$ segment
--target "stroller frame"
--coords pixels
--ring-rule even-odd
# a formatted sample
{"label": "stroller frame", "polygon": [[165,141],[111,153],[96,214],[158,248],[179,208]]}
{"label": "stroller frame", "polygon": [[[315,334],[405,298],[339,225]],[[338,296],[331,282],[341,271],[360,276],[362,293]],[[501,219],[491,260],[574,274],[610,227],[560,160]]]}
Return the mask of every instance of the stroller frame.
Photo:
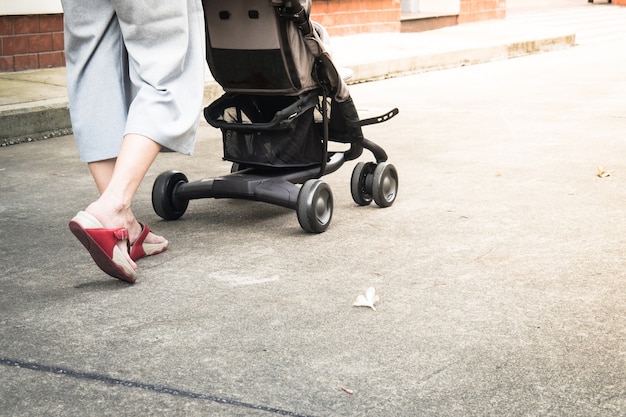
{"label": "stroller frame", "polygon": [[[333,195],[330,186],[319,178],[338,170],[348,161],[358,159],[365,149],[372,153],[376,162],[359,162],[353,170],[351,182],[351,195],[357,204],[364,206],[374,201],[381,207],[391,207],[397,195],[398,175],[394,166],[386,162],[388,158],[383,148],[363,137],[361,127],[387,121],[399,113],[396,108],[383,115],[363,120],[359,118],[344,81],[339,75],[322,43],[319,30],[309,18],[310,0],[203,0],[207,33],[207,62],[217,82],[225,89],[225,94],[205,108],[204,115],[209,124],[222,130],[225,147],[225,158],[233,162],[230,174],[192,182],[180,171],[165,171],[156,178],[152,192],[152,201],[155,212],[167,221],[181,218],[187,208],[190,200],[206,198],[229,198],[261,201],[295,210],[301,227],[307,232],[322,233],[329,227],[333,212]],[[291,149],[291,139],[295,134],[291,124],[300,119],[311,124],[311,109],[317,110],[322,119],[314,121],[301,160],[294,162],[293,155],[277,156],[272,148],[267,155],[258,155],[256,138],[265,138],[269,147],[276,136],[284,136]],[[236,103],[252,101],[257,97],[290,97],[291,104],[262,120],[241,120],[241,108],[252,107]],[[237,32],[233,34],[233,15],[247,14],[246,30],[267,32],[275,30],[278,40],[262,41],[253,32],[251,42],[260,49],[250,48]],[[349,144],[349,150],[341,152],[328,152],[328,145],[330,141]],[[242,146],[256,147],[242,157],[238,149]],[[310,151],[312,144],[320,149],[314,149],[315,157],[309,160],[306,150]],[[238,120],[226,120],[234,108]],[[272,71],[272,79],[257,71]],[[280,58],[282,65],[275,66],[276,57]],[[254,69],[259,59],[263,68]],[[275,60],[264,59],[266,52]],[[304,55],[304,64],[297,62]],[[270,20],[259,21],[261,16]],[[236,37],[224,39],[229,35]]]}

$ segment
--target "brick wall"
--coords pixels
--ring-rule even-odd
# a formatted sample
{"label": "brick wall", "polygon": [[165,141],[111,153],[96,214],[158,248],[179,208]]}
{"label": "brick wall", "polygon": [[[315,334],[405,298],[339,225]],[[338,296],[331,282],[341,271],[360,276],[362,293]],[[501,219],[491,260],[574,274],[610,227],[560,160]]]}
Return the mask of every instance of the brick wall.
{"label": "brick wall", "polygon": [[40,68],[65,66],[63,28],[63,18],[62,14],[48,15],[0,16],[0,71],[16,71]]}
{"label": "brick wall", "polygon": [[317,21],[327,28],[331,35],[339,36],[369,32],[400,32],[400,15],[401,11],[400,0],[313,0],[311,16],[313,20]]}
{"label": "brick wall", "polygon": [[460,10],[458,20],[458,24],[494,19],[504,19],[506,16],[506,0],[460,0]]}
{"label": "brick wall", "polygon": [[[369,32],[387,32],[414,31],[406,28],[406,22],[401,22],[401,0],[312,0],[312,18],[324,25],[331,35],[341,36]],[[427,30],[450,25],[494,19],[503,19],[506,15],[506,0],[460,0],[460,11],[458,17],[445,16],[438,18],[421,19],[427,23],[427,28],[420,24],[418,30]]]}

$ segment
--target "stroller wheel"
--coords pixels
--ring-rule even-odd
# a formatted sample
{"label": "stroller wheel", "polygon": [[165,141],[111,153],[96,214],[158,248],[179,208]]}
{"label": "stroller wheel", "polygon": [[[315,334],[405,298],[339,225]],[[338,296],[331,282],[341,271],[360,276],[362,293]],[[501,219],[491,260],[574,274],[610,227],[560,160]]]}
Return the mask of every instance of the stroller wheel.
{"label": "stroller wheel", "polygon": [[330,188],[324,181],[317,179],[312,179],[305,182],[301,188],[298,195],[296,207],[297,218],[302,228],[306,231],[312,233],[323,233],[328,227],[332,218],[333,206],[333,196]]}
{"label": "stroller wheel", "polygon": [[398,174],[394,165],[384,162],[382,162],[377,165],[373,175],[372,190],[372,195],[374,200],[378,206],[383,208],[391,206],[394,202],[396,198],[398,189]]}
{"label": "stroller wheel", "polygon": [[366,206],[372,203],[372,175],[376,167],[376,164],[369,162],[360,162],[354,168],[351,179],[351,192],[354,202],[361,206]]}
{"label": "stroller wheel", "polygon": [[157,215],[167,220],[175,220],[181,217],[188,207],[189,200],[177,196],[176,191],[179,185],[188,182],[187,178],[183,173],[176,171],[166,171],[159,175],[155,181],[152,192],[152,200],[153,208]]}

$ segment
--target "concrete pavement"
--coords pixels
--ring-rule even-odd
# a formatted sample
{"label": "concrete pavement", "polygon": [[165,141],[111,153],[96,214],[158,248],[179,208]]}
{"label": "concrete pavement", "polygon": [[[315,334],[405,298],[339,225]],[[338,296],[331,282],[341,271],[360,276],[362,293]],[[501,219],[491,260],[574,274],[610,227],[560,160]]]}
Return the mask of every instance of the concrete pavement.
{"label": "concrete pavement", "polygon": [[[84,165],[79,162],[71,136],[3,148],[0,153],[0,399],[0,416],[134,415],[227,416],[623,416],[626,409],[626,310],[624,288],[626,142],[623,100],[626,92],[624,41],[614,41],[601,47],[584,46],[535,56],[355,85],[351,91],[362,114],[398,105],[402,112],[389,123],[366,128],[366,136],[384,146],[400,174],[399,198],[391,208],[359,207],[352,202],[349,189],[351,165],[325,178],[335,194],[335,212],[329,230],[320,235],[303,234],[292,211],[260,203],[224,200],[194,200],[180,221],[162,222],[150,208],[150,188],[157,174],[168,169],[180,169],[192,180],[228,173],[229,164],[221,161],[220,133],[202,123],[194,158],[164,153],[157,160],[136,197],[136,216],[170,239],[172,247],[162,255],[141,261],[138,283],[130,286],[104,275],[66,227],[69,219],[95,197],[96,191]],[[375,311],[351,306],[355,298],[371,285],[382,298]],[[596,64],[606,68],[599,78],[593,69]],[[611,176],[597,177],[600,164]]]}
{"label": "concrete pavement", "polygon": [[[167,416],[623,416],[626,412],[626,306],[624,302],[625,156],[626,25],[609,40],[517,59],[354,85],[351,92],[363,117],[397,105],[402,113],[388,123],[366,128],[366,136],[385,147],[400,173],[400,193],[392,208],[358,207],[350,200],[350,165],[325,178],[335,193],[335,215],[328,231],[320,235],[303,234],[292,211],[260,203],[224,200],[194,201],[180,221],[162,222],[149,207],[152,182],[164,170],[179,169],[193,179],[222,175],[230,166],[221,159],[220,133],[202,123],[194,157],[160,154],[136,198],[135,214],[173,242],[167,253],[141,261],[139,283],[127,285],[102,274],[66,227],[69,219],[95,197],[96,190],[69,136],[0,148],[0,416],[102,416],[106,415]],[[372,285],[382,297],[376,311],[351,306],[356,296]],[[598,165],[611,175],[598,177]]]}

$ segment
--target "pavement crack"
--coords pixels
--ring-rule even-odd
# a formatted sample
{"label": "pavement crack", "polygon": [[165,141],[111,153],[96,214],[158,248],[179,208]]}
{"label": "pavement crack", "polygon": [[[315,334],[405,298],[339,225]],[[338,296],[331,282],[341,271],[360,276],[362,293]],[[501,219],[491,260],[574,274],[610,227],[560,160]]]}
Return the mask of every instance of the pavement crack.
{"label": "pavement crack", "polygon": [[134,381],[115,378],[102,374],[82,372],[66,368],[35,363],[0,357],[0,365],[45,373],[50,373],[78,379],[102,382],[110,385],[127,387],[140,389],[156,393],[188,398],[218,403],[224,405],[252,409],[278,415],[294,417],[315,417],[313,416],[276,408],[267,406],[253,404],[233,399],[198,393],[166,386],[145,383]]}

